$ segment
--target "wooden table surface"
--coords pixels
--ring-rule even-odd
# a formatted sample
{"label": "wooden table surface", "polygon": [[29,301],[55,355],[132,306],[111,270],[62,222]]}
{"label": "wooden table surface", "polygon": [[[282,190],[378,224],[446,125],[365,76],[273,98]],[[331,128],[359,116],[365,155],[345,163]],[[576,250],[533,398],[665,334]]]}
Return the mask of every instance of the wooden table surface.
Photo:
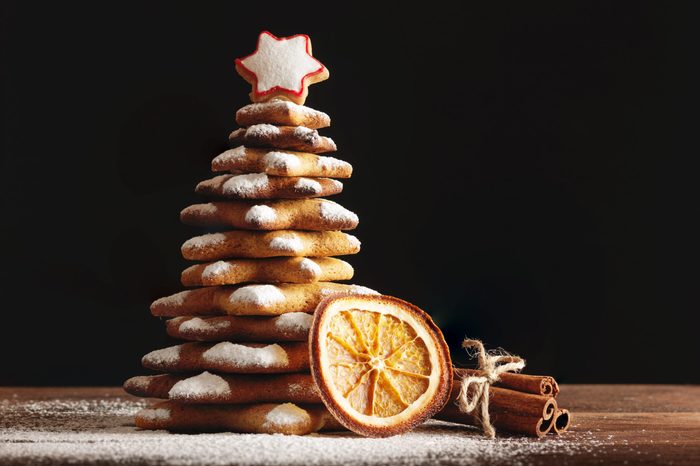
{"label": "wooden table surface", "polygon": [[128,395],[118,388],[0,388],[0,464],[74,463],[87,464],[197,464],[420,464],[517,464],[521,465],[648,464],[700,465],[700,386],[656,385],[563,385],[558,400],[560,406],[570,409],[574,415],[574,424],[570,431],[559,437],[551,435],[543,439],[501,436],[493,442],[482,438],[475,429],[431,420],[410,434],[386,439],[364,439],[349,433],[323,434],[301,437],[233,434],[229,433],[188,435],[136,430],[131,420],[134,413],[148,402]]}

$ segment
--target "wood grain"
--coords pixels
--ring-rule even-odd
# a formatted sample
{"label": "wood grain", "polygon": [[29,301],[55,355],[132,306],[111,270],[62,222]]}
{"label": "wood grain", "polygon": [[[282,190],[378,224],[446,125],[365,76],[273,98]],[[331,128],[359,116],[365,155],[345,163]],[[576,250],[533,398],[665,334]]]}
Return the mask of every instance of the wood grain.
{"label": "wood grain", "polygon": [[[560,405],[573,413],[573,423],[569,431],[558,437],[549,436],[543,439],[519,439],[518,442],[533,442],[538,448],[518,456],[518,464],[549,465],[619,464],[653,464],[700,465],[700,386],[656,385],[563,385],[557,399]],[[35,407],[39,403],[43,411],[26,411],[26,416],[36,416],[22,423],[38,431],[53,422],[49,431],[61,423],[46,413],[46,407],[84,400],[100,403],[108,400],[137,401],[119,388],[104,387],[60,388],[26,388],[0,387],[0,464],[26,464],[31,457],[35,443],[24,441],[20,444],[7,439],[14,428],[10,414],[12,407],[28,403]],[[434,422],[419,429],[463,435],[465,440],[478,438],[476,431],[469,427]],[[427,457],[410,457],[412,447],[409,442],[406,451],[409,464],[428,464],[435,459]],[[486,455],[479,464],[510,464],[499,455]],[[109,441],[116,442],[122,434],[127,445],[140,432],[127,430],[124,426],[125,432]],[[106,463],[105,458],[95,457],[80,458],[82,464]],[[161,460],[155,458],[139,458],[139,464],[154,464]],[[495,448],[508,448],[508,439],[496,440]],[[440,457],[443,463],[459,463],[459,458]],[[51,458],[37,445],[37,451],[43,451],[42,462],[51,462]],[[64,409],[60,416],[74,415]],[[60,462],[66,458],[53,458],[54,462]],[[365,459],[360,464],[373,464]],[[18,456],[18,449],[27,454]],[[123,418],[130,423],[130,415]],[[185,437],[182,447],[187,449]],[[547,445],[553,445],[550,452]],[[86,433],[86,437],[95,433]]]}

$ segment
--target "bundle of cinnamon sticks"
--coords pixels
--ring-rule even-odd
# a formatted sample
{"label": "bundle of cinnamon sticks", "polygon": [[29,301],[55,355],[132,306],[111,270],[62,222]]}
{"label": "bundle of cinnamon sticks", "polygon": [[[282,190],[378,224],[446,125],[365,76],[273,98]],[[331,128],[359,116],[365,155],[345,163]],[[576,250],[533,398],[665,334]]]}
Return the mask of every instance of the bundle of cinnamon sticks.
{"label": "bundle of cinnamon sticks", "polygon": [[[489,412],[492,424],[498,430],[540,437],[550,432],[561,434],[569,428],[572,416],[568,410],[559,408],[555,398],[559,391],[556,381],[551,376],[540,376],[515,373],[502,373],[499,381],[489,387]],[[484,375],[483,371],[472,369],[455,369],[455,377],[450,401],[441,412],[436,415],[436,419],[468,425],[479,426],[480,422],[475,413],[465,413],[460,410],[456,403],[460,388],[461,380],[464,376],[477,375]]]}

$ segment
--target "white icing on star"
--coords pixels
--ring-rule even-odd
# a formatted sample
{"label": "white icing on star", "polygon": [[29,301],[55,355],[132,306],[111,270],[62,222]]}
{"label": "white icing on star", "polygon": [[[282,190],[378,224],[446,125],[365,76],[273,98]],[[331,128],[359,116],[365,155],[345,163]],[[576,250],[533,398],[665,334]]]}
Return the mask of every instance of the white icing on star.
{"label": "white icing on star", "polygon": [[256,94],[263,94],[277,88],[287,90],[300,95],[304,88],[303,80],[307,76],[322,72],[324,67],[320,62],[312,57],[309,52],[309,37],[304,35],[297,35],[285,38],[278,38],[268,32],[262,32],[259,37],[256,52],[242,59],[238,59],[238,63],[256,76],[255,90]]}

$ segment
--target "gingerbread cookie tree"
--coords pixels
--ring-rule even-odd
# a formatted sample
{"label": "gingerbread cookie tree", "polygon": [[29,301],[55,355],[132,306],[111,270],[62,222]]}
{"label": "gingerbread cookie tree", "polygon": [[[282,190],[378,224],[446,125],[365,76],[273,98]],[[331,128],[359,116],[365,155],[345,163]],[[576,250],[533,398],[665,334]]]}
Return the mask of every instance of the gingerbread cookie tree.
{"label": "gingerbread cookie tree", "polygon": [[212,159],[212,170],[221,174],[198,184],[195,191],[211,201],[184,208],[180,220],[191,225],[216,228],[222,231],[189,239],[181,246],[184,258],[199,262],[182,272],[182,285],[192,288],[155,301],[151,307],[152,315],[169,318],[166,324],[168,335],[187,342],[144,355],[143,366],[163,374],[130,378],[123,386],[132,394],[168,400],[137,413],[136,424],[141,428],[196,431],[215,430],[299,434],[340,427],[323,405],[309,371],[308,335],[314,309],[325,296],[339,292],[374,293],[371,289],[333,282],[352,279],[353,269],[348,263],[334,257],[360,252],[360,241],[345,232],[358,226],[358,216],[336,203],[322,198],[341,192],[344,186],[337,178],[350,178],[353,168],[346,162],[321,154],[336,151],[336,144],[317,130],[331,125],[327,114],[304,106],[308,85],[329,78],[328,70],[312,56],[310,39],[304,35],[281,38],[262,32],[255,52],[236,61],[236,69],[252,86],[251,103],[237,111],[236,120],[241,127],[230,134],[231,149]]}

